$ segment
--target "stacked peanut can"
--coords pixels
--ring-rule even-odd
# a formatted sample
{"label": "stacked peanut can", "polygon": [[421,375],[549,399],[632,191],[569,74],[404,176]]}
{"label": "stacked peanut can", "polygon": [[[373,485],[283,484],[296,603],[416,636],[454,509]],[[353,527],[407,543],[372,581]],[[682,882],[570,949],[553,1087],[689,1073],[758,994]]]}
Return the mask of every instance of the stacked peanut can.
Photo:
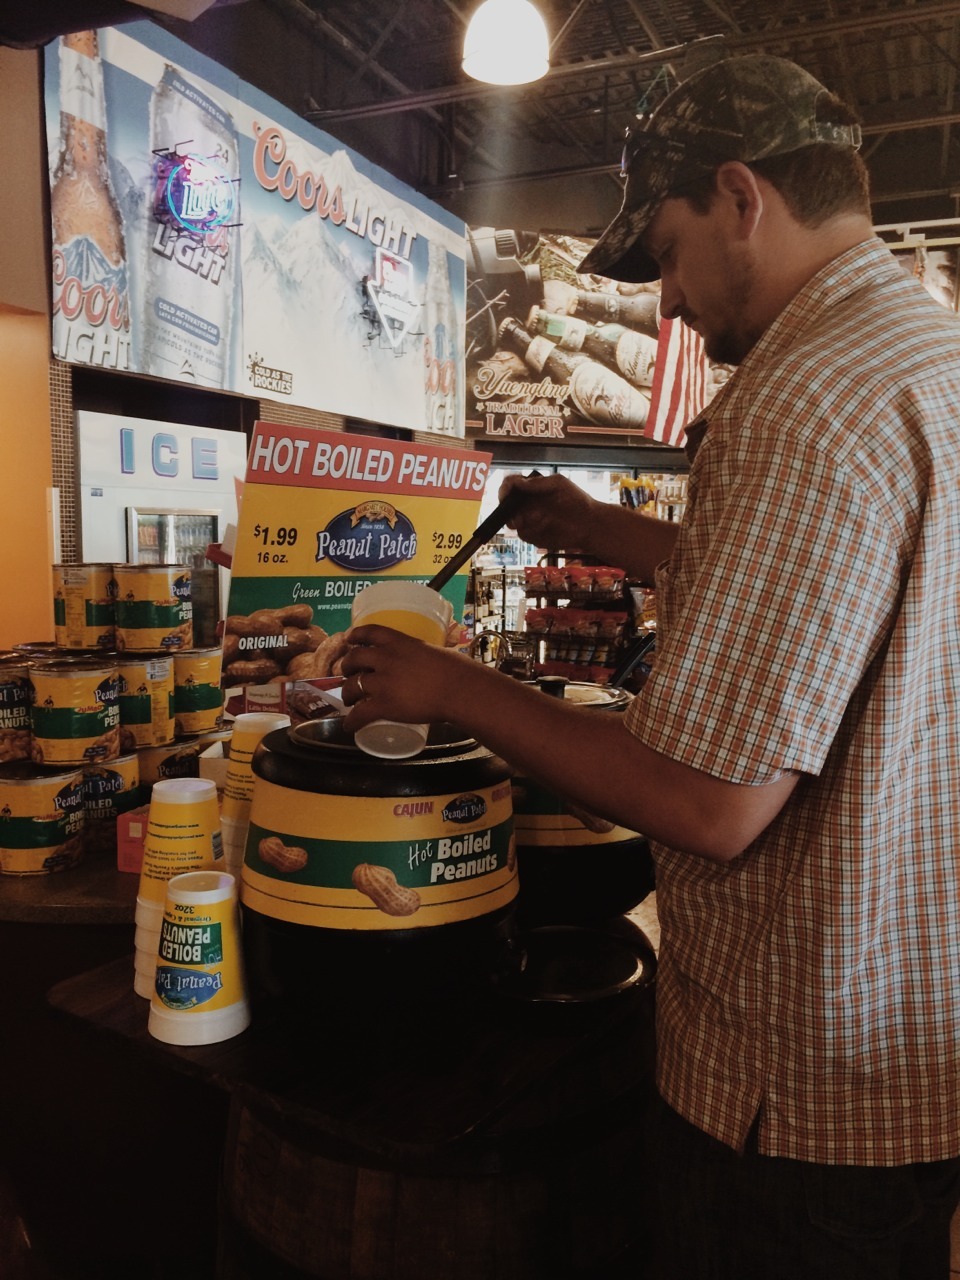
{"label": "stacked peanut can", "polygon": [[0,874],[38,875],[74,867],[84,854],[115,854],[118,816],[148,801],[153,783],[164,777],[198,776],[200,751],[222,735],[221,648],[193,649],[190,569],[185,566],[81,564],[53,566],[55,644],[23,642],[0,654]]}

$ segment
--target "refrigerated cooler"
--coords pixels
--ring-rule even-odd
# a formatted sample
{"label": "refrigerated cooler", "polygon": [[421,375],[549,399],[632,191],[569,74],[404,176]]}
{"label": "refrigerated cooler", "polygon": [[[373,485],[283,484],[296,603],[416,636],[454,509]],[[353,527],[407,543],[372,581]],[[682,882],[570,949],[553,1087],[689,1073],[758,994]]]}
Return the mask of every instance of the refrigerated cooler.
{"label": "refrigerated cooler", "polygon": [[229,572],[206,559],[207,547],[221,542],[229,524],[236,525],[238,508],[237,489],[245,474],[246,440],[243,433],[80,410],[76,415],[79,462],[80,545],[78,560],[91,563],[184,564],[191,568],[195,645],[216,645],[216,625],[228,596]]}
{"label": "refrigerated cooler", "polygon": [[220,571],[206,559],[206,548],[221,541],[221,512],[217,510],[182,510],[142,507],[126,507],[126,559],[129,564],[182,564],[191,568],[194,646],[209,647],[218,643],[217,626],[221,608]]}

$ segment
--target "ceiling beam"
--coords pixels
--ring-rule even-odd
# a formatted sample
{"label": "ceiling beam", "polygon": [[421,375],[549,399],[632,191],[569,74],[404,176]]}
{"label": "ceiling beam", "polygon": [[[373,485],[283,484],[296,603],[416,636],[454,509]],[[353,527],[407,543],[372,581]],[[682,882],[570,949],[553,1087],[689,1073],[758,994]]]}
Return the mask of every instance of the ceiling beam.
{"label": "ceiling beam", "polygon": [[[729,33],[706,36],[687,43],[639,52],[631,52],[591,61],[571,62],[552,67],[545,77],[531,85],[510,87],[490,85],[472,81],[420,91],[406,92],[396,98],[304,113],[314,122],[357,119],[430,107],[449,102],[483,98],[493,95],[539,93],[546,83],[569,77],[594,78],[634,69],[639,65],[673,62],[714,42],[726,52],[737,53],[789,44],[800,45],[830,37],[856,33],[879,28],[894,29],[929,21],[960,17],[960,0],[929,0],[915,5],[901,5],[888,11],[861,12],[854,16],[806,23],[780,23],[777,27],[756,33]],[[336,40],[336,31],[327,19],[320,24]]]}

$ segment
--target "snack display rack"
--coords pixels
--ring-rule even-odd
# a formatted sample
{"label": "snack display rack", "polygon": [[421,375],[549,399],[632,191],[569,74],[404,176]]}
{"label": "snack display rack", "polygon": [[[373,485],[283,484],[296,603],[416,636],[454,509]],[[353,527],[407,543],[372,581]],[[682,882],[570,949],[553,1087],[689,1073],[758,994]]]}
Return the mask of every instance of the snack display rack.
{"label": "snack display rack", "polygon": [[534,646],[532,675],[561,675],[573,680],[604,684],[608,682],[632,630],[630,605],[625,595],[625,575],[621,569],[558,553],[524,569],[526,604],[523,621],[523,632],[527,643]]}

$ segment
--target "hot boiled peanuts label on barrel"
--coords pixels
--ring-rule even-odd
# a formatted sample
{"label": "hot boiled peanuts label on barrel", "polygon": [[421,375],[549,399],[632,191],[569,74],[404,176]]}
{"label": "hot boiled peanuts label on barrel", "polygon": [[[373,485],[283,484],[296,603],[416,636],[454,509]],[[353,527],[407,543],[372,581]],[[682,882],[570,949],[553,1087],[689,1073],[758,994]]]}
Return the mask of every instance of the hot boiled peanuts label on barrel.
{"label": "hot boiled peanuts label on barrel", "polygon": [[289,789],[258,778],[254,790],[241,890],[243,904],[264,915],[293,923],[340,930],[407,930],[463,921],[491,913],[513,901],[518,891],[510,782],[460,793],[413,797],[355,797],[299,792],[293,797]]}

